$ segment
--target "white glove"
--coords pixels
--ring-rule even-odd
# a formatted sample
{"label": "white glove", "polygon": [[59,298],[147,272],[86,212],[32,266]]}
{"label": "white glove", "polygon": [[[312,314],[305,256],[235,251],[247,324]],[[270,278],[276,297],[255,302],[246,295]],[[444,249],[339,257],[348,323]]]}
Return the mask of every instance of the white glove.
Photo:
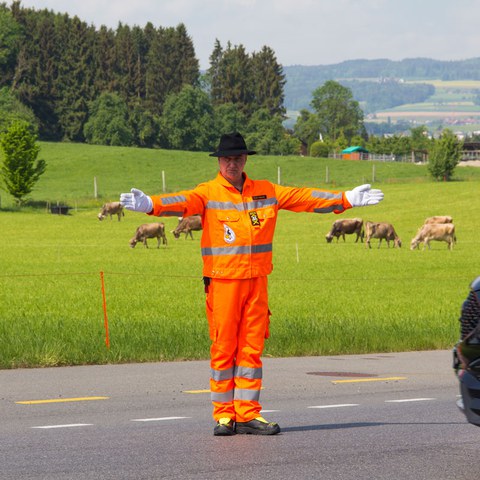
{"label": "white glove", "polygon": [[378,189],[371,189],[371,184],[365,184],[360,186],[355,187],[353,190],[345,192],[345,195],[350,204],[354,207],[373,205],[378,204],[385,197],[382,191]]}
{"label": "white glove", "polygon": [[141,191],[135,188],[131,188],[131,193],[121,193],[120,198],[120,203],[128,210],[141,212],[146,213],[150,213],[153,209],[153,203],[152,199]]}

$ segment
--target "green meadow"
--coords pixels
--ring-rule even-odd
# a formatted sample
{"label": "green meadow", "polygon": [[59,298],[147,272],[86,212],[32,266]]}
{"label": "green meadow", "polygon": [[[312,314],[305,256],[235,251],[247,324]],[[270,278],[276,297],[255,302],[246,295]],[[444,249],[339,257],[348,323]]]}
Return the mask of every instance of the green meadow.
{"label": "green meadow", "polygon": [[[181,238],[176,241],[170,231],[176,226],[177,218],[154,219],[145,215],[127,211],[121,221],[96,219],[102,204],[135,186],[151,194],[189,188],[216,175],[217,163],[206,153],[197,153],[66,144],[41,143],[41,155],[49,165],[25,208],[18,209],[3,190],[1,196],[0,221],[2,236],[0,283],[0,368],[203,359],[208,358],[210,341],[204,311],[199,232],[194,232],[194,240]],[[280,212],[274,245],[274,272],[269,276],[271,317],[270,334],[264,354],[272,357],[368,353],[451,348],[459,336],[458,316],[470,282],[480,274],[477,236],[480,205],[480,168],[457,167],[454,182],[432,182],[424,165],[364,162],[291,157],[253,157],[247,161],[247,173],[254,178],[266,178],[283,184],[345,190],[368,181],[385,191],[385,200],[377,206],[352,209],[341,216]],[[351,237],[327,245],[325,238],[333,221],[340,217],[392,222],[404,245],[398,250],[372,240],[371,250]],[[431,250],[409,250],[409,243],[427,215],[453,215],[458,241],[452,252],[445,243],[433,242]],[[157,249],[155,241],[149,240],[149,248],[128,246],[138,224],[160,220],[166,224],[168,245]],[[71,206],[69,215],[52,215],[46,206],[58,203]],[[105,311],[102,294],[101,271],[104,279]],[[109,349],[105,344],[108,325]]]}

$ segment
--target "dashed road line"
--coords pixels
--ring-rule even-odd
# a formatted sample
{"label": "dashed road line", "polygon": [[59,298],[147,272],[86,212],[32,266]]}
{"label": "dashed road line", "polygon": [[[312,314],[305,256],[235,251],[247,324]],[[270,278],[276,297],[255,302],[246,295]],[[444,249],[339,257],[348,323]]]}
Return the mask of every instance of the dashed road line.
{"label": "dashed road line", "polygon": [[401,399],[389,400],[385,400],[385,403],[396,403],[413,402],[428,401],[435,400],[435,398],[413,398],[409,399]]}
{"label": "dashed road line", "polygon": [[130,421],[137,422],[152,422],[161,421],[172,420],[187,419],[192,417],[178,417],[172,416],[174,417],[167,417],[151,418],[137,419],[133,419]]}
{"label": "dashed road line", "polygon": [[82,427],[87,426],[91,426],[94,424],[65,424],[61,425],[55,425],[35,426],[30,428],[37,429],[54,429],[65,428]]}
{"label": "dashed road line", "polygon": [[370,382],[391,381],[407,380],[407,377],[388,377],[380,378],[374,377],[376,378],[359,378],[355,379],[337,380],[331,381],[332,384],[359,383]]}
{"label": "dashed road line", "polygon": [[14,402],[17,404],[27,405],[44,404],[57,403],[72,402],[89,401],[106,400],[110,397],[103,397],[97,396],[95,397],[86,397],[66,398],[50,399],[38,400],[20,401]]}
{"label": "dashed road line", "polygon": [[337,408],[350,407],[359,406],[359,404],[334,404],[330,405],[310,406],[306,408],[319,409]]}

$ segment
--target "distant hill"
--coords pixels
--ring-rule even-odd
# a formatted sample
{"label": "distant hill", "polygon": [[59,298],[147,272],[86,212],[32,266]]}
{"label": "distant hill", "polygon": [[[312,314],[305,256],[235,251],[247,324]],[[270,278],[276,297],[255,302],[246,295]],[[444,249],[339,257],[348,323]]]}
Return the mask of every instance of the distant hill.
{"label": "distant hill", "polygon": [[480,58],[476,58],[457,61],[442,61],[425,58],[416,58],[396,61],[386,59],[366,60],[352,60],[330,65],[307,66],[297,65],[283,67],[287,82],[285,86],[285,105],[288,110],[297,111],[304,108],[309,108],[312,92],[328,80],[336,80],[351,89],[355,99],[361,103],[365,112],[370,112],[397,106],[402,104],[422,102],[436,91],[433,87],[419,84],[414,85],[404,83],[409,81],[441,80],[445,81],[462,80],[480,80]]}

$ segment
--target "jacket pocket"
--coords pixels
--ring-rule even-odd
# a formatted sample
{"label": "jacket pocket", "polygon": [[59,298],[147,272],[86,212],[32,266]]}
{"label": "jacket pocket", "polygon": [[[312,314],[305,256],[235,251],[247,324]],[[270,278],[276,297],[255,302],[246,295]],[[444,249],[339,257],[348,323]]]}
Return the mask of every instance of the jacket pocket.
{"label": "jacket pocket", "polygon": [[275,209],[271,208],[266,208],[258,212],[258,215],[260,219],[270,219],[275,217],[276,216],[276,212]]}
{"label": "jacket pocket", "polygon": [[223,223],[228,222],[235,222],[239,221],[240,217],[239,213],[233,212],[218,212],[217,215],[217,220]]}

